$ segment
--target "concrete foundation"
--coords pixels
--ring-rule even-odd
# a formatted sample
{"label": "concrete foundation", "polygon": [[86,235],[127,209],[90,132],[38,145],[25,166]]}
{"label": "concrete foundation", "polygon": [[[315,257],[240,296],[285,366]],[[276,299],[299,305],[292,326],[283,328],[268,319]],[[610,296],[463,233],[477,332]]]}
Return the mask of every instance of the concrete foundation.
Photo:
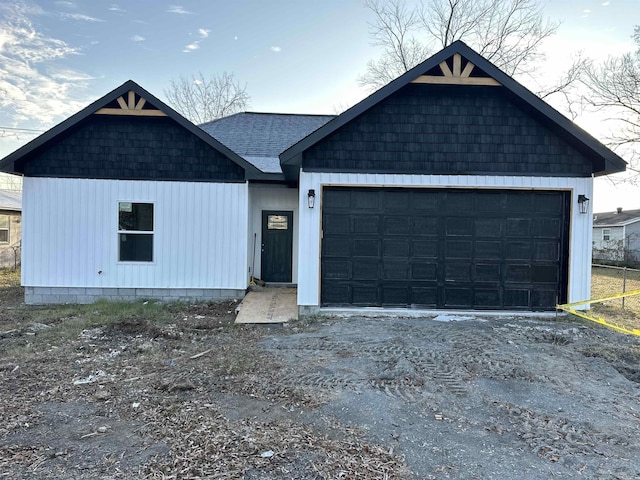
{"label": "concrete foundation", "polygon": [[213,301],[244,298],[245,290],[231,289],[145,288],[127,288],[75,287],[47,287],[25,286],[25,303],[32,305],[57,304],[90,304],[100,300],[127,302],[132,302],[145,299],[159,300],[165,302],[192,302]]}

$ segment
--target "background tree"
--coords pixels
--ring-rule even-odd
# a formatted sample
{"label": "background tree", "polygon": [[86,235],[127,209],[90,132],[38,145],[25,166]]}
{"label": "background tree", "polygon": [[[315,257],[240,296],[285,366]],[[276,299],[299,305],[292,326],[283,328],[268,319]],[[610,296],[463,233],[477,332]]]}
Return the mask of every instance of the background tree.
{"label": "background tree", "polygon": [[246,83],[243,87],[233,75],[226,72],[206,78],[201,71],[197,75],[183,76],[176,80],[171,80],[169,88],[164,90],[168,103],[184,116],[196,124],[201,124],[248,109],[250,97],[246,90]]}
{"label": "background tree", "polygon": [[607,142],[611,147],[625,153],[631,161],[630,169],[635,173],[634,177],[637,181],[640,173],[640,115],[640,25],[635,27],[633,37],[637,47],[636,51],[619,56],[610,57],[600,64],[594,64],[587,68],[584,83],[589,91],[589,95],[584,96],[586,104],[599,112],[609,120],[615,122],[615,126],[610,137]]}
{"label": "background tree", "polygon": [[[369,28],[373,44],[382,47],[383,51],[379,59],[370,61],[365,74],[360,77],[361,84],[374,88],[381,87],[427,58],[429,54],[449,45],[457,40],[462,40],[479,53],[511,76],[532,73],[543,56],[539,49],[543,41],[556,33],[558,25],[544,18],[541,4],[540,0],[422,0],[412,7],[408,7],[404,0],[365,0],[365,5],[375,16]],[[576,79],[572,76],[564,79],[572,82]]]}

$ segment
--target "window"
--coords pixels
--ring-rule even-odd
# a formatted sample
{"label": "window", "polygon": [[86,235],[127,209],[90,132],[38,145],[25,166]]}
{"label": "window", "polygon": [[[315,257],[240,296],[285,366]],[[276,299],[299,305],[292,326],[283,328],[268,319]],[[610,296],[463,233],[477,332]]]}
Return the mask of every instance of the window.
{"label": "window", "polygon": [[267,222],[267,229],[272,230],[288,230],[288,219],[286,215],[269,215]]}
{"label": "window", "polygon": [[118,215],[119,259],[119,261],[126,262],[153,262],[154,205],[150,203],[119,202]]}
{"label": "window", "polygon": [[611,238],[611,233],[610,229],[607,228],[602,230],[602,240],[605,241],[609,241]]}
{"label": "window", "polygon": [[0,215],[0,244],[5,243],[9,243],[9,231],[10,219],[9,215]]}

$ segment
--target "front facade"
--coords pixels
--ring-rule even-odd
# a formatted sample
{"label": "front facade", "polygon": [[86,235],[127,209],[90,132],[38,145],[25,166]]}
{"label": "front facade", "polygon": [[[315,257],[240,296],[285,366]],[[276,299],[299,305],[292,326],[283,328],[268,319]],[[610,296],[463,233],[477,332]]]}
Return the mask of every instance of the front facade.
{"label": "front facade", "polygon": [[332,307],[355,307],[530,311],[554,309],[556,304],[589,298],[592,216],[580,212],[579,201],[592,197],[593,176],[624,170],[625,162],[463,44],[458,41],[339,116],[240,114],[196,127],[131,81],[1,162],[2,168],[25,175],[23,279],[29,303],[76,302],[123,298],[206,299],[241,297],[252,277],[274,284],[296,284],[301,314]]}

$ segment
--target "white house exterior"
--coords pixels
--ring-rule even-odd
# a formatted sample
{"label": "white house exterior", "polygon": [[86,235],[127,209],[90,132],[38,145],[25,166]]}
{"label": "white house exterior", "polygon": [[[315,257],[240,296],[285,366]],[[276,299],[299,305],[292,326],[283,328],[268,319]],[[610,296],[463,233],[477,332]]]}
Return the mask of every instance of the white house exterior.
{"label": "white house exterior", "polygon": [[624,262],[634,264],[640,262],[640,210],[625,210],[619,208],[614,212],[602,212],[593,214],[593,261],[605,261]]}
{"label": "white house exterior", "polygon": [[104,299],[210,300],[242,297],[252,277],[272,284],[297,285],[300,313],[309,315],[325,307],[356,307],[527,311],[555,309],[556,304],[589,298],[592,222],[587,200],[593,197],[593,177],[624,170],[625,162],[461,42],[456,42],[338,116],[242,113],[196,127],[134,82],[127,82],[0,162],[1,170],[24,175],[24,239],[22,279],[27,303],[81,303]]}

